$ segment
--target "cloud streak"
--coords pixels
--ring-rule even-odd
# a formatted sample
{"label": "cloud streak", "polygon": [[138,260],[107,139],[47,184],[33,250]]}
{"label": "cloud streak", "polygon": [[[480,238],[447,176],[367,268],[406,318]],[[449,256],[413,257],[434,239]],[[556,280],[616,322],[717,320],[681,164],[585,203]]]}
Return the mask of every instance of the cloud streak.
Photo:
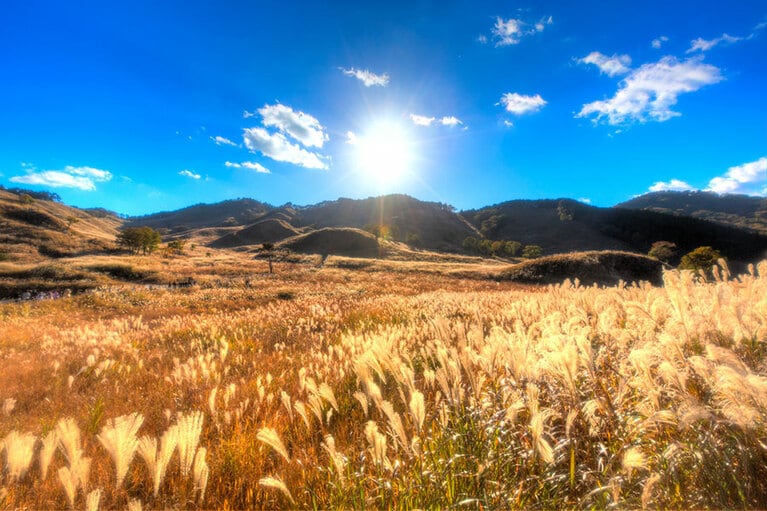
{"label": "cloud streak", "polygon": [[517,115],[537,112],[548,103],[538,94],[534,95],[524,95],[517,93],[506,93],[501,98],[500,102],[508,112]]}
{"label": "cloud streak", "polygon": [[454,116],[444,116],[440,118],[430,117],[411,113],[409,116],[411,120],[415,125],[427,127],[435,124],[439,124],[450,127],[455,127],[464,123],[461,120]]}
{"label": "cloud streak", "polygon": [[[721,194],[741,194],[755,196],[767,196],[767,157],[762,157],[754,161],[731,167],[722,175],[710,179],[705,191]],[[699,189],[680,179],[672,179],[668,182],[658,181],[648,188],[652,192],[667,191],[695,191]]]}
{"label": "cloud streak", "polygon": [[52,170],[36,171],[32,166],[27,166],[28,172],[24,175],[11,177],[10,181],[16,183],[47,186],[59,188],[73,188],[85,191],[93,191],[97,189],[95,183],[102,182],[107,182],[111,180],[113,176],[109,171],[85,166],[81,167],[67,166],[61,170]]}
{"label": "cloud streak", "polygon": [[[491,31],[492,36],[496,47],[515,45],[519,43],[523,38],[543,31],[547,25],[551,25],[554,19],[550,16],[542,19],[538,22],[533,24],[524,21],[520,19],[511,18],[505,19],[501,17],[496,17],[496,21]],[[487,37],[480,36],[480,42],[487,42]]]}
{"label": "cloud streak", "polygon": [[225,163],[225,167],[236,168],[245,168],[254,171],[258,173],[269,174],[272,172],[260,164],[256,162],[247,161],[239,163],[227,161]]}
{"label": "cloud streak", "polygon": [[329,138],[325,131],[325,129],[316,118],[302,111],[295,111],[289,107],[278,103],[274,105],[266,105],[262,108],[258,110],[263,119],[262,124],[267,127],[275,127],[282,133],[287,134],[307,147],[316,147],[321,148]]}
{"label": "cloud streak", "polygon": [[178,173],[179,175],[187,177],[195,180],[199,180],[201,177],[201,175],[187,169],[184,169]]}
{"label": "cloud streak", "polygon": [[366,69],[364,70],[352,68],[348,69],[343,68],[339,68],[345,75],[354,77],[363,83],[366,87],[379,86],[384,87],[388,85],[390,80],[388,73],[380,74],[374,73]]}
{"label": "cloud streak", "polygon": [[727,172],[722,176],[711,179],[706,190],[718,193],[733,193],[751,195],[763,196],[767,195],[767,157],[761,157],[758,160],[729,168]]}
{"label": "cloud streak", "polygon": [[277,161],[286,162],[302,166],[306,168],[319,169],[328,169],[328,165],[322,160],[318,154],[306,150],[302,148],[297,144],[293,144],[281,133],[270,134],[264,128],[256,127],[245,129],[243,136],[246,147],[252,151],[257,151],[268,157]]}
{"label": "cloud streak", "polygon": [[691,58],[684,61],[680,61],[668,55],[657,62],[645,64],[634,70],[621,82],[618,90],[612,98],[585,104],[576,117],[592,117],[595,123],[603,122],[612,125],[620,125],[635,122],[645,122],[650,121],[663,122],[682,114],[672,110],[681,94],[697,91],[704,86],[717,83],[723,79],[718,68],[702,62],[700,58]]}
{"label": "cloud streak", "polygon": [[609,57],[597,51],[594,51],[585,57],[577,60],[579,63],[596,65],[602,73],[612,77],[618,75],[625,74],[630,71],[631,59],[629,55],[619,55],[615,54]]}

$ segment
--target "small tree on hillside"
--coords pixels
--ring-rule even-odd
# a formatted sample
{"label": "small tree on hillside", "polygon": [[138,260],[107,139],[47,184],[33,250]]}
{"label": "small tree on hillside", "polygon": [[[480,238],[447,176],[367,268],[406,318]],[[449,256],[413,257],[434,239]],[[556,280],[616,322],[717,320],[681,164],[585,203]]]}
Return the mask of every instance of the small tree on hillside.
{"label": "small tree on hillside", "polygon": [[517,241],[506,241],[504,247],[504,251],[507,256],[515,257],[519,254],[522,249],[522,244]]}
{"label": "small tree on hillside", "polygon": [[718,251],[709,246],[701,246],[683,256],[678,269],[694,270],[698,273],[703,272],[707,277],[712,277],[712,267],[716,265],[718,261],[722,256]]}
{"label": "small tree on hillside", "polygon": [[543,250],[541,246],[535,245],[525,245],[522,254],[522,258],[533,259],[538,258],[543,256]]}
{"label": "small tree on hillside", "polygon": [[657,241],[653,243],[651,248],[648,253],[648,256],[667,263],[676,255],[676,246],[674,243],[667,241]]}
{"label": "small tree on hillside", "polygon": [[155,251],[161,242],[161,237],[160,233],[150,227],[144,226],[142,227],[130,227],[125,229],[118,234],[116,240],[119,245],[124,247],[134,254],[142,253],[146,255]]}

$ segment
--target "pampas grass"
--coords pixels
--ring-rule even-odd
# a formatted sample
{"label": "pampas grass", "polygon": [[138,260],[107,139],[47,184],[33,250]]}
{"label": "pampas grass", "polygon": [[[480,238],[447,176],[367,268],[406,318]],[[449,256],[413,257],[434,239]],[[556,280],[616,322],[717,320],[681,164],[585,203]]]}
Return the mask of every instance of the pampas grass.
{"label": "pampas grass", "polygon": [[11,431],[3,440],[0,444],[0,451],[5,450],[6,460],[6,468],[10,482],[16,482],[23,478],[26,474],[32,461],[34,454],[34,448],[37,440],[35,436],[30,433],[22,433],[15,431]]}
{"label": "pampas grass", "polygon": [[121,416],[113,420],[109,420],[97,437],[112,458],[115,465],[116,482],[115,486],[120,487],[138,447],[139,442],[136,435],[144,420],[143,416],[137,413]]}

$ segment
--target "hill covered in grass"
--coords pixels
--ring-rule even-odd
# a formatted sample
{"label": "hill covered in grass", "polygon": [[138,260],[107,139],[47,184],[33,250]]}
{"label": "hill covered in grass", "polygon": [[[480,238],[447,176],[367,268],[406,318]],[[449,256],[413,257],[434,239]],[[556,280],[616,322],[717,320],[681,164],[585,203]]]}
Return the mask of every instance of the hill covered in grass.
{"label": "hill covered in grass", "polygon": [[34,196],[22,190],[16,191],[0,189],[0,259],[10,260],[33,261],[50,258],[106,252],[115,249],[114,240],[123,221],[117,214],[104,210],[84,210],[68,206],[43,194]]}
{"label": "hill covered in grass", "polygon": [[668,191],[648,193],[616,205],[616,208],[635,209],[647,210],[683,216],[689,216],[740,228],[752,229],[767,235],[767,198],[733,194],[722,195],[711,192],[699,191],[678,192]]}
{"label": "hill covered in grass", "polygon": [[646,254],[654,242],[664,240],[677,244],[678,257],[700,246],[711,245],[732,261],[751,262],[761,259],[767,254],[767,236],[748,230],[688,216],[673,215],[654,211],[619,208],[598,208],[568,199],[557,200],[511,201],[476,210],[466,211],[460,213],[487,238],[499,240],[515,240],[525,244],[535,244],[541,246],[546,254],[594,250],[618,250]]}

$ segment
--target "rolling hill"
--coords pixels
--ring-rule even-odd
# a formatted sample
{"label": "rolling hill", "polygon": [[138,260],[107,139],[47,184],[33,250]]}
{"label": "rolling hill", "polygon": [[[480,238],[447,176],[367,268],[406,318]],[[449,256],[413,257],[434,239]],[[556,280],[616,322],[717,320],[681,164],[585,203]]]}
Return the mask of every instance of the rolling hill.
{"label": "rolling hill", "polygon": [[51,199],[44,194],[33,196],[23,191],[0,189],[0,253],[6,259],[32,261],[50,257],[59,257],[107,252],[115,249],[114,240],[123,221],[117,214],[102,209],[86,210],[71,207]]}
{"label": "rolling hill", "polygon": [[660,192],[648,193],[616,205],[616,208],[647,210],[683,216],[689,216],[741,228],[748,228],[767,235],[767,198],[733,194],[721,195],[711,192],[698,191],[682,192]]}
{"label": "rolling hill", "polygon": [[675,243],[680,256],[699,246],[711,245],[732,261],[750,262],[767,256],[767,236],[748,230],[687,216],[674,215],[653,211],[622,208],[598,208],[567,199],[532,201],[511,201],[478,210],[466,211],[460,213],[488,238],[495,240],[514,240],[522,243],[540,245],[547,254],[594,250],[620,250],[647,254],[654,241],[664,240]]}

